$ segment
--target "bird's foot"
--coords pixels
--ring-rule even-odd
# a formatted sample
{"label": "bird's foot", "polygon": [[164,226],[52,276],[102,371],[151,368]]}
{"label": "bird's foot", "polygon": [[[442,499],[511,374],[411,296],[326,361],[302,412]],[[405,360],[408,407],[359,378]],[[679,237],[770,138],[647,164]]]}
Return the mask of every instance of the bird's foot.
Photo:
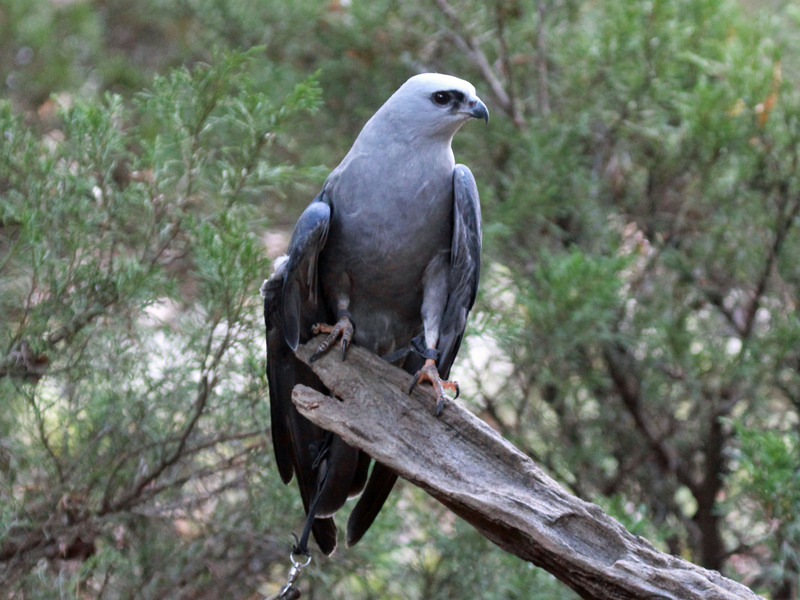
{"label": "bird's foot", "polygon": [[344,360],[346,355],[346,350],[351,340],[354,333],[354,326],[348,314],[341,314],[334,325],[319,323],[312,326],[312,334],[316,335],[320,333],[324,333],[328,334],[310,358],[311,363],[316,361],[321,355],[325,353],[332,344],[341,336],[341,344],[342,360]]}
{"label": "bird's foot", "polygon": [[458,398],[459,392],[458,382],[446,380],[442,380],[439,374],[434,359],[426,359],[424,365],[415,375],[408,392],[410,394],[419,382],[425,380],[429,381],[433,386],[437,401],[435,412],[435,416],[440,416],[443,410],[445,400],[448,398],[445,393],[445,389],[449,389],[455,393],[455,398]]}

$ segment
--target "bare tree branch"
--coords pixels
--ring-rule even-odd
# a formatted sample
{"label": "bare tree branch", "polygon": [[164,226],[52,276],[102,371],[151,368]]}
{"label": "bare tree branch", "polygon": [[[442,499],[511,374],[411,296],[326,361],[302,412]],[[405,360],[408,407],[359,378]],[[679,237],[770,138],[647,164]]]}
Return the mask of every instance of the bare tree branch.
{"label": "bare tree branch", "polygon": [[456,10],[445,0],[435,0],[435,4],[451,24],[450,35],[458,46],[466,52],[491,89],[499,106],[512,120],[516,128],[521,130],[525,128],[525,120],[517,105],[493,69],[488,59],[475,38],[468,33]]}
{"label": "bare tree branch", "polygon": [[644,412],[642,403],[640,378],[633,373],[632,360],[628,351],[621,346],[608,345],[604,350],[604,356],[608,367],[608,371],[615,388],[634,422],[638,431],[642,433],[665,472],[673,473],[680,482],[689,488],[695,497],[700,495],[700,484],[687,467],[677,451],[655,427]]}
{"label": "bare tree branch", "polygon": [[311,364],[308,359],[316,346],[314,340],[298,350],[299,358],[311,366],[334,396],[325,396],[305,386],[296,386],[293,398],[300,412],[318,425],[339,434],[348,443],[363,450],[439,500],[500,547],[549,571],[586,599],[615,600],[650,598],[692,600],[754,599],[758,596],[743,586],[679,558],[658,551],[645,540],[630,533],[598,507],[570,495],[523,454],[473,414],[451,402],[440,418],[433,417],[434,399],[429,390],[417,388],[411,396],[406,393],[411,376],[358,347],[350,348],[346,362],[331,354]]}
{"label": "bare tree branch", "polygon": [[546,61],[547,49],[544,24],[545,12],[544,0],[539,0],[537,7],[537,29],[536,52],[536,64],[538,84],[537,94],[539,111],[545,117],[550,114],[550,109],[548,85],[547,60]]}

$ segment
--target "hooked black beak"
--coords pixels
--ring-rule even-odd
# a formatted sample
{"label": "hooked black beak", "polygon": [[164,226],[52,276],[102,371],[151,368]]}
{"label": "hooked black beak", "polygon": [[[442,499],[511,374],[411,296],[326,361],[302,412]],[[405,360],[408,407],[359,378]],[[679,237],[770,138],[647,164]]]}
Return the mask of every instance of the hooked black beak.
{"label": "hooked black beak", "polygon": [[468,102],[469,109],[469,114],[474,118],[483,119],[487,124],[489,119],[489,113],[487,108],[483,102],[480,99],[476,98]]}

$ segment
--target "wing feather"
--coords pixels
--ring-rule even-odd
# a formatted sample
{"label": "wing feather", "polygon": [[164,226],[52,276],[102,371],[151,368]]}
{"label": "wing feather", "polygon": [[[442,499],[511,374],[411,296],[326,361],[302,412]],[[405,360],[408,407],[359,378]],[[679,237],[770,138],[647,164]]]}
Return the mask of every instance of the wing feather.
{"label": "wing feather", "polygon": [[476,182],[468,167],[460,164],[455,167],[453,175],[454,206],[449,278],[449,295],[441,323],[438,347],[440,352],[439,371],[442,377],[448,377],[450,369],[459,349],[466,326],[468,314],[475,302],[480,274],[480,257],[482,240],[480,203]]}
{"label": "wing feather", "polygon": [[318,292],[318,274],[317,270],[319,253],[325,244],[330,223],[331,207],[322,191],[302,214],[293,232],[289,247],[288,259],[285,267],[282,304],[283,318],[283,328],[286,342],[293,351],[298,345],[303,324],[310,317],[313,321],[321,309]]}
{"label": "wing feather", "polygon": [[[317,490],[320,475],[314,467],[319,448],[324,444],[325,432],[301,416],[291,401],[292,390],[298,382],[328,393],[315,374],[294,356],[294,351],[301,340],[307,340],[311,323],[324,319],[326,310],[319,294],[318,257],[325,244],[330,221],[331,207],[324,193],[320,193],[300,217],[292,235],[287,256],[262,288],[267,334],[267,374],[269,386],[272,440],[278,470],[284,483],[289,483],[295,475],[306,512]],[[312,531],[322,551],[329,555],[336,547],[336,528],[332,518],[316,518],[312,526]],[[346,472],[344,464],[355,451],[342,450],[344,457],[339,461]]]}

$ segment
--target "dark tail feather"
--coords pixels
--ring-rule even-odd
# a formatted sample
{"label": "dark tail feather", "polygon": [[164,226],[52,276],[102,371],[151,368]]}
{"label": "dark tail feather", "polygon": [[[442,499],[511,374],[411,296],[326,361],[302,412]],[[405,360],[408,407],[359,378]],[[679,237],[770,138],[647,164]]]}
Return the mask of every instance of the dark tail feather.
{"label": "dark tail feather", "polygon": [[325,555],[329,555],[335,550],[337,543],[337,530],[333,518],[326,518],[322,519],[315,519],[311,531],[320,549]]}
{"label": "dark tail feather", "polygon": [[363,493],[353,510],[348,520],[346,541],[348,546],[355,545],[369,528],[378,514],[391,491],[398,476],[395,472],[381,464],[376,462],[371,472],[369,480]]}

